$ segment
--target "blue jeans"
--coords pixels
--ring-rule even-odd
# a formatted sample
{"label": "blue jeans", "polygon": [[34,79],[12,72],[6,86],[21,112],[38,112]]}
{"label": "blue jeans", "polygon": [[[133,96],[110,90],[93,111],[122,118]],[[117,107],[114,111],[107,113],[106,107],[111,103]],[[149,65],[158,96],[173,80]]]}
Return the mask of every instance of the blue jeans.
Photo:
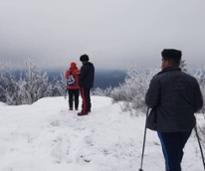
{"label": "blue jeans", "polygon": [[183,149],[187,141],[191,134],[191,131],[187,131],[189,132],[157,132],[160,140],[164,157],[165,161],[166,169],[166,171],[181,171],[181,163],[183,156]]}

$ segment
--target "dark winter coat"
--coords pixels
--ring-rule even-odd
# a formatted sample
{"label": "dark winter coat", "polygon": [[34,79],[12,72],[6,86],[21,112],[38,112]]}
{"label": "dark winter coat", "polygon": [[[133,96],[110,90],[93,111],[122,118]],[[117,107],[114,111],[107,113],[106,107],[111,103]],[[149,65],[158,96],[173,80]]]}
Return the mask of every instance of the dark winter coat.
{"label": "dark winter coat", "polygon": [[193,77],[181,71],[179,68],[170,67],[165,69],[161,72],[154,76],[150,84],[145,100],[147,105],[152,109],[147,121],[147,127],[151,129],[163,132],[173,132],[190,131],[194,127],[196,123],[194,113],[198,111],[202,107],[203,103],[202,95],[197,80]]}
{"label": "dark winter coat", "polygon": [[84,62],[83,65],[80,70],[79,81],[79,83],[80,87],[91,88],[93,87],[94,81],[95,69],[93,64],[89,62]]}

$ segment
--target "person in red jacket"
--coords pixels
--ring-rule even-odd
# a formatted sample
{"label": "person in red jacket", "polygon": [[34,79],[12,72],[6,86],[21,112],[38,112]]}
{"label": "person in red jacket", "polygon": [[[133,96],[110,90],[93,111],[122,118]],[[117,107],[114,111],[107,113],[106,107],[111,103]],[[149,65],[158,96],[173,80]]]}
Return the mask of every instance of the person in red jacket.
{"label": "person in red jacket", "polygon": [[66,87],[68,91],[69,97],[69,109],[72,110],[73,110],[73,99],[75,102],[75,110],[78,110],[79,102],[79,88],[80,90],[79,83],[79,70],[75,62],[71,62],[70,65],[69,69],[65,72],[65,77],[67,81],[67,87]]}

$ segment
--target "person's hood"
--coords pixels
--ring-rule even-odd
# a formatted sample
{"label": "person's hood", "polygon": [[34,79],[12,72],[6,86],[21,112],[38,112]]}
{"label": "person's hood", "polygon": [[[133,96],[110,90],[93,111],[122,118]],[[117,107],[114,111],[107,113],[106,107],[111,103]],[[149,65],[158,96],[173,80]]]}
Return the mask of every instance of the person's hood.
{"label": "person's hood", "polygon": [[70,65],[70,69],[71,71],[78,70],[78,68],[75,62],[71,62]]}

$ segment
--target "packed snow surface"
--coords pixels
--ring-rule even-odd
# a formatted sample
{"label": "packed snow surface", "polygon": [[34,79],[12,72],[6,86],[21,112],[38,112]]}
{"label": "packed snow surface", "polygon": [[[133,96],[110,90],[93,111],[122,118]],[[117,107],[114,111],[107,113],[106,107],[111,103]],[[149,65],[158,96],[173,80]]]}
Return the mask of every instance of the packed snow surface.
{"label": "packed snow surface", "polygon": [[[127,112],[122,112],[120,103],[113,104],[111,98],[92,96],[92,112],[87,116],[77,116],[75,111],[69,111],[67,101],[62,97],[48,98],[44,98],[31,105],[10,106],[0,103],[0,171],[135,171],[139,170],[145,118],[145,114],[138,112],[138,117],[134,116]],[[164,171],[164,162],[158,138],[155,132],[148,130],[145,153],[144,164],[144,171]],[[185,154],[182,164],[183,171],[202,171],[203,169],[198,146],[194,133],[189,140],[184,150]],[[201,125],[204,122],[202,117],[198,115],[198,120]]]}

